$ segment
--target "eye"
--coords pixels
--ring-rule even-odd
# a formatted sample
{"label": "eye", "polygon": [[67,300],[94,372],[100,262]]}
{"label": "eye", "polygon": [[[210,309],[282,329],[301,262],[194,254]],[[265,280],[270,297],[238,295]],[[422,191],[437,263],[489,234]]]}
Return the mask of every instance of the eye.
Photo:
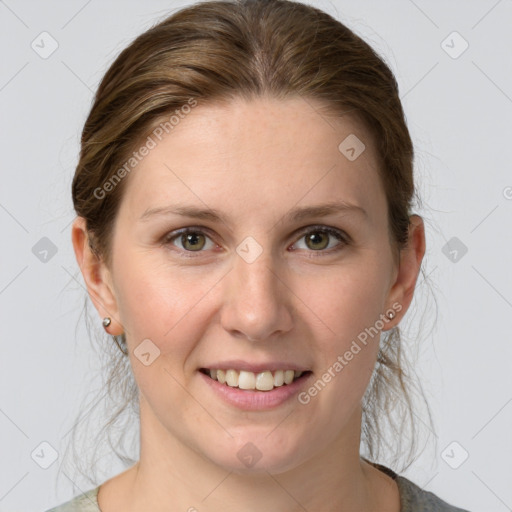
{"label": "eye", "polygon": [[[324,226],[312,226],[305,232],[301,236],[300,240],[305,240],[305,248],[315,252],[330,252],[323,249],[331,249],[334,247],[338,250],[343,246],[348,244],[348,236],[341,231],[340,230]],[[339,243],[333,245],[329,241],[330,237],[332,242],[333,236]]]}
{"label": "eye", "polygon": [[[207,234],[205,228],[193,227],[188,227],[180,230],[169,233],[163,237],[162,242],[165,245],[171,244],[181,250],[177,251],[185,257],[194,257],[196,253],[204,252],[203,250],[213,249],[216,245]],[[309,226],[307,230],[303,230],[300,240],[304,239],[308,252],[327,253],[335,252],[349,243],[350,239],[343,231],[333,228],[325,226]],[[333,238],[337,240],[337,244],[332,244]],[[301,249],[304,247],[294,247]]]}
{"label": "eye", "polygon": [[[196,228],[184,228],[184,229],[170,233],[163,240],[164,244],[171,244],[176,246],[186,252],[201,252],[203,248],[210,249],[215,245],[211,239],[201,230]],[[207,244],[209,240],[210,244]]]}

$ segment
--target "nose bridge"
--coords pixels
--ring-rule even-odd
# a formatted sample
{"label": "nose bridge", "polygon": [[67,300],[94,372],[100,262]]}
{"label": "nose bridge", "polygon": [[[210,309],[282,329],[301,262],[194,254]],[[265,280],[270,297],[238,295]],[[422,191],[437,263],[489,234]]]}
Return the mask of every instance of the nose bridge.
{"label": "nose bridge", "polygon": [[249,262],[242,257],[237,258],[234,269],[238,277],[238,282],[240,286],[238,293],[252,297],[252,303],[264,300],[267,305],[273,300],[277,300],[278,288],[278,280],[275,269],[276,265],[272,260],[272,257],[269,252],[260,254],[254,261]]}
{"label": "nose bridge", "polygon": [[257,247],[253,240],[243,242],[238,246],[232,270],[229,275],[225,292],[222,316],[222,321],[225,329],[243,335],[251,340],[264,340],[277,331],[286,331],[290,329],[292,319],[289,307],[289,299],[286,295],[286,287],[281,281],[282,277],[278,273],[279,264],[274,262],[271,251],[264,250],[261,246]]}

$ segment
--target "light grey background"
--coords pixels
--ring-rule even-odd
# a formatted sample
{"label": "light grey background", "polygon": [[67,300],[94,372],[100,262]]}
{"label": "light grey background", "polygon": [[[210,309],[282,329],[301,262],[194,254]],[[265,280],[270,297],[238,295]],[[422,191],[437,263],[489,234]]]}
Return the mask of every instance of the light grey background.
{"label": "light grey background", "polygon": [[[509,321],[512,316],[511,232],[512,218],[512,179],[510,165],[512,105],[512,2],[508,0],[462,0],[324,1],[311,2],[347,24],[380,52],[396,74],[415,147],[417,182],[426,205],[427,243],[425,270],[434,285],[439,314],[434,331],[421,342],[417,367],[436,421],[437,452],[427,451],[404,475],[447,501],[473,511],[498,512],[512,510],[512,348]],[[85,293],[70,242],[70,224],[73,218],[70,185],[77,159],[79,135],[99,80],[122,48],[166,13],[190,2],[160,1],[0,0],[0,72],[1,146],[0,223],[1,227],[0,276],[0,511],[42,511],[81,492],[81,482],[73,482],[53,493],[59,459],[45,470],[36,454],[49,453],[45,441],[60,453],[82,397],[100,383],[89,376],[98,369],[80,314]],[[44,60],[30,45],[41,40],[43,30],[58,42],[58,49]],[[52,241],[58,251],[43,263],[31,249],[45,236]],[[468,249],[463,256],[453,236]],[[469,457],[456,469],[451,467],[459,464],[466,451]],[[451,258],[442,253],[448,241]],[[415,299],[415,309],[422,311],[422,303]]]}

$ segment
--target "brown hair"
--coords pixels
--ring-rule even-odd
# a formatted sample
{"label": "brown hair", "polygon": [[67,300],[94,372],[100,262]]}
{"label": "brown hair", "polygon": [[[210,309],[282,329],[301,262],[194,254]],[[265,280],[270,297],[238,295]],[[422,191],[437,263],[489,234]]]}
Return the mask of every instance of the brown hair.
{"label": "brown hair", "polygon": [[[126,179],[117,180],[107,193],[95,193],[115,176],[149,134],[174,112],[193,100],[199,103],[245,98],[261,97],[314,99],[322,106],[321,115],[340,116],[349,113],[362,121],[372,137],[380,158],[379,176],[387,198],[390,240],[398,251],[406,246],[411,208],[416,194],[413,178],[413,146],[405,120],[396,81],[391,70],[372,48],[351,30],[328,14],[314,7],[287,0],[221,0],[197,3],[174,13],[139,36],[117,57],[101,81],[82,133],[80,156],[72,184],[73,201],[77,215],[85,218],[92,248],[109,265],[113,227],[126,184]],[[398,471],[397,461],[404,456],[401,440],[410,440],[409,456],[402,469],[414,460],[415,432],[414,413],[410,387],[414,383],[405,367],[400,330],[396,327],[384,334],[375,370],[363,400],[362,438],[370,459],[374,460],[385,443],[383,420],[389,421],[392,461],[386,461]],[[110,428],[130,404],[134,412],[138,411],[138,393],[129,364],[117,348],[107,351],[101,351],[108,354],[109,375],[106,392],[111,397],[119,391],[123,400],[112,398],[118,408],[104,429]],[[404,429],[409,427],[413,432],[408,436]],[[123,461],[135,462],[132,458],[124,457]]]}

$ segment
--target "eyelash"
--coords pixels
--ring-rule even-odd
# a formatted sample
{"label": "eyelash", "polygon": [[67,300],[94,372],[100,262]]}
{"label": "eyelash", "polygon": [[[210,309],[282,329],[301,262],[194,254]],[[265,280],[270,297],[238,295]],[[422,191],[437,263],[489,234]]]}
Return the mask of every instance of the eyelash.
{"label": "eyelash", "polygon": [[[300,232],[300,237],[296,240],[298,241],[305,237],[307,234],[320,232],[325,233],[334,237],[341,242],[341,243],[330,249],[324,249],[316,251],[310,250],[307,252],[318,253],[309,257],[320,257],[326,253],[331,254],[338,251],[343,247],[350,244],[350,238],[347,234],[340,230],[326,226],[320,225],[313,225]],[[196,227],[189,227],[168,233],[163,237],[162,242],[163,245],[173,244],[171,243],[180,236],[192,233],[195,234],[202,234],[211,239],[210,232],[207,228],[198,226]],[[180,256],[186,258],[192,258],[200,256],[203,250],[195,251],[180,250]]]}

